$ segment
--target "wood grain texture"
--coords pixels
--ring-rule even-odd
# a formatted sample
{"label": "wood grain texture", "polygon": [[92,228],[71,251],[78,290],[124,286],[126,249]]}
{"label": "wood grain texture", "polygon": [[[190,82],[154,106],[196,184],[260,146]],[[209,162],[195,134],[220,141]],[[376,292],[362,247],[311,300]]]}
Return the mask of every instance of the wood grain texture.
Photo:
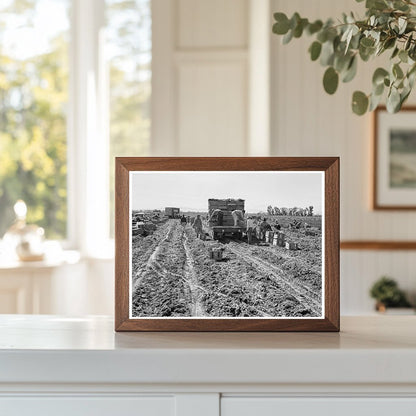
{"label": "wood grain texture", "polygon": [[325,278],[325,316],[339,331],[340,307],[340,288],[339,281],[340,257],[340,252],[339,248],[340,242],[339,232],[340,228],[340,213],[339,208],[340,204],[339,185],[339,159],[336,159],[325,171],[325,227],[324,231],[325,235],[325,270],[324,274]]}
{"label": "wood grain texture", "polygon": [[402,250],[416,250],[416,241],[378,241],[376,240],[372,241],[366,240],[368,241],[342,241],[340,244],[340,248],[343,250],[387,250],[391,251]]}
{"label": "wood grain texture", "polygon": [[[151,158],[124,157],[116,159],[116,226],[115,299],[115,331],[249,331],[339,331],[339,157],[301,157],[215,158],[163,158],[159,157]],[[131,319],[129,312],[129,176],[131,171],[321,171],[325,172],[325,317],[314,319],[287,319],[283,318],[269,319],[247,319],[243,318],[227,319],[210,318],[206,319],[190,318],[177,319],[171,318]]]}
{"label": "wood grain texture", "polygon": [[118,329],[129,315],[129,171],[116,157],[115,194],[115,286],[115,327]]}
{"label": "wood grain texture", "polygon": [[[378,193],[377,178],[379,174],[378,157],[378,135],[379,131],[378,122],[379,113],[382,111],[387,111],[385,106],[379,106],[373,113],[372,117],[373,135],[373,146],[372,161],[373,167],[372,184],[373,188],[372,199],[372,204],[373,210],[379,210],[402,211],[411,211],[416,210],[416,205],[411,206],[393,205],[381,205],[378,201]],[[406,106],[399,111],[403,112],[416,112],[416,106]]]}

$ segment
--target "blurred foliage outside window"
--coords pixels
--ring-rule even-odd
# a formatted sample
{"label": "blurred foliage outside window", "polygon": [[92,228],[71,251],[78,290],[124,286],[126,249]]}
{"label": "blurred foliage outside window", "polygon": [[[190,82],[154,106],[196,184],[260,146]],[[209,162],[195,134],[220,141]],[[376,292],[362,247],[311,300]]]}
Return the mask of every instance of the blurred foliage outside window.
{"label": "blurred foliage outside window", "polygon": [[68,95],[69,0],[2,0],[0,6],[0,238],[14,220],[13,206],[17,199],[23,199],[28,205],[28,222],[35,223],[45,228],[48,238],[66,238],[67,201],[66,178],[66,111]]}
{"label": "blurred foliage outside window", "polygon": [[107,0],[107,52],[110,74],[110,216],[110,236],[114,237],[114,157],[119,156],[145,156],[149,154],[150,138],[151,61],[152,39],[151,24],[151,0]]}
{"label": "blurred foliage outside window", "polygon": [[[28,206],[28,222],[35,223],[45,228],[47,238],[65,239],[67,232],[67,121],[68,95],[71,0],[2,0],[0,6],[0,238],[14,219],[13,206],[17,199],[24,199]],[[109,156],[110,192],[110,235],[113,236],[114,200],[114,156],[145,156],[149,153],[150,130],[151,61],[151,0],[105,0],[107,39],[106,49],[109,75],[110,152]]]}

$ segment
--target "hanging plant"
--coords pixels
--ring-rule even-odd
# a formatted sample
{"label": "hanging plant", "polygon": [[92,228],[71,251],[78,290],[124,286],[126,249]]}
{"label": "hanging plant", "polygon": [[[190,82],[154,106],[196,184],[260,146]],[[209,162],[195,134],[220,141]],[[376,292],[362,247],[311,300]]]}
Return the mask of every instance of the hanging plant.
{"label": "hanging plant", "polygon": [[[339,82],[349,82],[354,79],[357,72],[357,65],[359,60],[366,62],[375,57],[386,53],[390,54],[390,65],[386,67],[380,67],[375,70],[372,79],[372,89],[370,94],[359,91],[354,92],[352,98],[352,109],[355,114],[362,115],[368,111],[372,111],[377,107],[384,96],[386,96],[386,108],[391,113],[398,112],[414,87],[416,71],[416,2],[409,0],[366,0],[366,11],[364,19],[358,19],[352,12],[348,15],[344,13],[339,23],[330,18],[325,22],[318,20],[312,22],[296,13],[289,19],[284,13],[274,13],[273,33],[283,36],[283,44],[287,44],[294,38],[299,38],[305,34],[313,36],[314,40],[309,47],[309,53],[312,61],[319,61],[322,66],[326,67],[323,78],[323,88],[329,94],[334,94],[338,87]],[[355,0],[360,3],[365,0]]]}

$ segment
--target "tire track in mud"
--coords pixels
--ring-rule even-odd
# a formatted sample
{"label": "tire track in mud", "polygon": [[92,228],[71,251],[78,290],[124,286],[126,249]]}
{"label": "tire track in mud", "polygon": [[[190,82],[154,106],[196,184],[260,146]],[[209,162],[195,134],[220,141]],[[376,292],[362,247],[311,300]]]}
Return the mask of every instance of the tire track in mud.
{"label": "tire track in mud", "polygon": [[[197,273],[195,272],[194,261],[188,239],[187,230],[175,222],[171,222],[165,236],[162,238],[148,251],[147,260],[142,261],[143,266],[138,271],[134,277],[133,292],[133,305],[137,305],[139,309],[152,310],[154,299],[147,288],[152,287],[156,287],[163,282],[171,287],[171,281],[175,286],[175,293],[168,291],[159,294],[159,298],[164,298],[168,302],[169,298],[178,296],[177,288],[182,287],[180,296],[182,305],[189,311],[186,313],[181,313],[182,316],[207,316],[202,300],[204,293],[198,282]],[[145,303],[138,306],[139,298],[142,293],[148,293]],[[185,299],[188,299],[184,304]]]}
{"label": "tire track in mud", "polygon": [[133,292],[141,282],[145,274],[155,267],[157,261],[157,257],[161,250],[163,244],[171,239],[175,225],[174,223],[171,223],[167,232],[164,238],[158,242],[156,246],[151,253],[146,263],[146,265],[137,272],[134,277],[133,284]]}
{"label": "tire track in mud", "polygon": [[185,278],[184,272],[186,257],[183,245],[183,229],[176,221],[171,221],[168,225],[167,232],[160,233],[159,240],[150,252],[148,257],[142,256],[140,270],[137,274],[135,284],[132,293],[132,306],[133,316],[138,317],[144,316],[165,317],[184,317],[191,316],[191,295],[188,283]]}
{"label": "tire track in mud", "polygon": [[300,304],[308,307],[316,315],[320,316],[322,312],[322,307],[320,303],[316,301],[313,297],[316,297],[316,293],[304,285],[290,281],[284,277],[284,272],[278,267],[273,265],[245,250],[244,250],[240,244],[233,242],[227,243],[227,248],[239,258],[245,262],[257,268],[267,275],[277,283],[283,286],[286,292],[293,296]]}
{"label": "tire track in mud", "polygon": [[186,233],[184,229],[183,238],[183,247],[185,252],[186,258],[184,270],[184,277],[189,287],[190,292],[191,296],[191,316],[207,316],[202,302],[202,298],[204,294],[199,285],[198,279],[196,273],[195,274],[194,262],[189,244],[188,235],[187,237]]}

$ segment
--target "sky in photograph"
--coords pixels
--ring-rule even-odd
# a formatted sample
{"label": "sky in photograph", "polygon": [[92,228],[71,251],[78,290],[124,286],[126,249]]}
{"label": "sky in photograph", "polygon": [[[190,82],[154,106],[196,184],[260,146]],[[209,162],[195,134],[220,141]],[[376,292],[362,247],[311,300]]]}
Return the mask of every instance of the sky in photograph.
{"label": "sky in photograph", "polygon": [[173,207],[178,207],[183,211],[208,211],[208,198],[222,199],[227,198],[244,199],[246,212],[257,212],[266,211],[268,205],[280,207],[306,207],[312,205],[316,214],[322,214],[323,184],[324,172],[200,172],[131,172],[131,206],[133,210],[163,209],[168,206]]}

